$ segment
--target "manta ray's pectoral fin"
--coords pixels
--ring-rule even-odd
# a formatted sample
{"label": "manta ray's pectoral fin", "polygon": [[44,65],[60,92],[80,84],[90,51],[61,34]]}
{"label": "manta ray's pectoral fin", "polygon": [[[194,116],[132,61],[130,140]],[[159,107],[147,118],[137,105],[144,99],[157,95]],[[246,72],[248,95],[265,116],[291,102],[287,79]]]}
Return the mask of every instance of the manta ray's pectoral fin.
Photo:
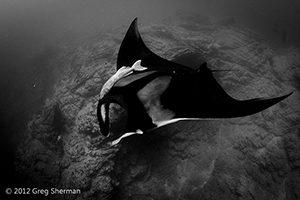
{"label": "manta ray's pectoral fin", "polygon": [[232,117],[241,117],[251,115],[262,111],[274,105],[283,100],[292,94],[293,92],[290,93],[279,97],[271,98],[257,98],[248,100],[232,102],[231,109]]}

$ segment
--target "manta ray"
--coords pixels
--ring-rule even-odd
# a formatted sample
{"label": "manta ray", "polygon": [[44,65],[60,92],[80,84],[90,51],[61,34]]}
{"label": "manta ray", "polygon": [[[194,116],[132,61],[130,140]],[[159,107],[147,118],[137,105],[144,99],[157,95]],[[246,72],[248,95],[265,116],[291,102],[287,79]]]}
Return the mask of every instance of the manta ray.
{"label": "manta ray", "polygon": [[[238,100],[228,95],[222,87],[216,80],[213,75],[214,70],[209,69],[206,62],[203,63],[196,69],[173,62],[160,57],[151,51],[144,43],[138,30],[136,17],[131,24],[121,44],[118,54],[117,60],[116,73],[103,85],[98,103],[97,111],[97,115],[102,135],[106,137],[106,141],[112,145],[119,143],[122,138],[135,134],[146,134],[160,127],[183,120],[210,120],[226,118],[236,118],[251,115],[262,111],[281,101],[291,95],[292,93],[273,98],[257,98],[246,100]],[[117,106],[121,112],[115,112]],[[116,120],[116,115],[123,116]]]}

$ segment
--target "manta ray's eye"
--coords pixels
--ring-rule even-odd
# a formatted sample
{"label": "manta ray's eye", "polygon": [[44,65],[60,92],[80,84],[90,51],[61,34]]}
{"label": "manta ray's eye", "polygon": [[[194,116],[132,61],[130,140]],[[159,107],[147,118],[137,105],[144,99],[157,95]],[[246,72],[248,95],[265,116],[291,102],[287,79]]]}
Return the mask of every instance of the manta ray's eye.
{"label": "manta ray's eye", "polygon": [[127,121],[127,111],[118,104],[114,103],[110,103],[109,108],[109,135],[118,135],[122,134],[126,125]]}

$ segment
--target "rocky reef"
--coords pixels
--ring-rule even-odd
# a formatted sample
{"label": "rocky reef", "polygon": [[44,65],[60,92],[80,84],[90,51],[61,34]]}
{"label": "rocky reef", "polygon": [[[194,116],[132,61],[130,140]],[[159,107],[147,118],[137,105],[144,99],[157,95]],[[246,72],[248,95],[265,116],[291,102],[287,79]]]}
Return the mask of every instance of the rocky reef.
{"label": "rocky reef", "polygon": [[57,79],[52,94],[28,124],[23,140],[18,149],[15,164],[19,179],[24,183],[24,187],[37,188],[79,189],[81,193],[69,194],[29,195],[33,199],[74,199],[79,200],[106,199],[169,200],[216,199],[267,200],[272,199],[285,200],[300,199],[300,58],[300,50],[294,47],[274,49],[256,33],[246,28],[240,27],[234,23],[215,23],[204,17],[185,14],[181,13],[179,17],[165,24],[139,24],[140,32],[146,44],[160,56],[197,68],[205,59],[211,69],[225,69],[229,71],[215,72],[215,77],[230,95],[238,99],[246,99],[260,97],[274,97],[294,91],[293,95],[276,105],[258,114],[241,118],[211,121],[191,121],[179,122],[156,130],[149,135],[136,135],[125,139],[118,145],[111,147],[106,146],[101,143],[104,138],[100,132],[96,114],[96,107],[102,85],[115,71],[118,49],[127,27],[111,30],[104,34],[97,34],[61,51],[58,58],[61,70],[56,75]]}

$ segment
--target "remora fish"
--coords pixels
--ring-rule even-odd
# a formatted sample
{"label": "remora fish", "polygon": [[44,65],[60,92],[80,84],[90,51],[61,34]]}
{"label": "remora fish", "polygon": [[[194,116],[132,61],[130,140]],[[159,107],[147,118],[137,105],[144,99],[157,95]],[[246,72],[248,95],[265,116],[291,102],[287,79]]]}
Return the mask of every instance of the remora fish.
{"label": "remora fish", "polygon": [[[228,95],[215,79],[206,62],[202,63],[198,69],[193,69],[167,60],[160,57],[147,48],[140,35],[137,26],[137,17],[131,24],[119,49],[117,61],[117,71],[103,86],[98,104],[97,113],[99,123],[102,134],[107,137],[106,141],[113,145],[118,143],[121,139],[130,135],[147,133],[159,127],[182,120],[197,120],[241,117],[257,113],[264,110],[288,97],[291,93],[279,97],[271,98],[258,98],[246,100],[237,100]],[[111,110],[117,109],[113,105],[117,105],[121,110],[122,120],[115,120]]]}

